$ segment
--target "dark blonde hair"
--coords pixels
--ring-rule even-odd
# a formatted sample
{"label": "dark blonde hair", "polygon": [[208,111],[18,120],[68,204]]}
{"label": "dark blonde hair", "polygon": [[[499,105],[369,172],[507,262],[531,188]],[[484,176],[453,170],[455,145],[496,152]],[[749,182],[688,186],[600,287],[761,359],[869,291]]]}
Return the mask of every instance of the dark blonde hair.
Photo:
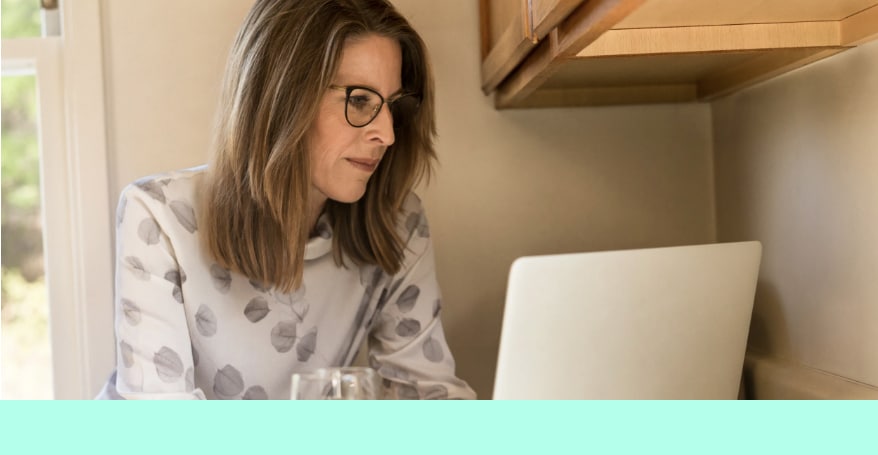
{"label": "dark blonde hair", "polygon": [[305,248],[309,237],[308,204],[311,182],[307,134],[317,115],[319,103],[335,75],[343,47],[347,41],[374,34],[399,41],[402,53],[402,89],[417,93],[422,101],[416,114],[395,130],[395,142],[386,152],[360,200],[350,204],[328,200],[325,208],[333,223],[333,255],[338,266],[345,266],[345,257],[357,265],[374,264],[391,274],[399,271],[404,254],[404,243],[396,229],[403,201],[422,177],[429,177],[435,155],[433,140],[435,133],[433,84],[424,44],[406,20],[385,0],[257,0],[239,31],[227,65],[213,153],[202,192],[200,215],[206,249],[220,265],[288,292],[301,286]]}

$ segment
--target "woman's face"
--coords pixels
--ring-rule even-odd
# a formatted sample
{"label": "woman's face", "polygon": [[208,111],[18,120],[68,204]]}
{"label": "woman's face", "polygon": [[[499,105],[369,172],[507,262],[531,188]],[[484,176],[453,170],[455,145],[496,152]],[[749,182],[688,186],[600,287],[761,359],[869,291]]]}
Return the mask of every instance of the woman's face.
{"label": "woman's face", "polygon": [[[395,141],[392,119],[388,106],[384,105],[375,119],[365,127],[353,128],[345,118],[346,92],[339,90],[328,90],[323,96],[316,119],[310,134],[310,143],[311,178],[315,197],[322,203],[327,198],[340,202],[349,203],[359,200],[365,193],[367,182],[376,169],[386,150]],[[379,93],[386,101],[401,91],[401,51],[398,42],[389,38],[373,35],[351,40],[344,44],[338,70],[331,84],[344,87],[355,85],[370,88]]]}

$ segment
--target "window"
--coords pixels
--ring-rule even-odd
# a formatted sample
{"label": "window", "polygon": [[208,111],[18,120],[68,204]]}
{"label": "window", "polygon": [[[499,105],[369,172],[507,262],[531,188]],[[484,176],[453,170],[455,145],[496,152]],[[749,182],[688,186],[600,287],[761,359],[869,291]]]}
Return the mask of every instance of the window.
{"label": "window", "polygon": [[100,35],[99,2],[74,1],[57,2],[49,0],[2,0],[3,207],[2,344],[0,398],[88,398],[94,396],[112,361],[112,285],[109,200],[107,193]]}

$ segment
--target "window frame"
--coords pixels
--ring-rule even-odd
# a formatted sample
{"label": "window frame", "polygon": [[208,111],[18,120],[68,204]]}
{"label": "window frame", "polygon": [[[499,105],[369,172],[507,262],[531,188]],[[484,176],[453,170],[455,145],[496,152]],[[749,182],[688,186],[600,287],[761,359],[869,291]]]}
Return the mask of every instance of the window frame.
{"label": "window frame", "polygon": [[2,73],[35,70],[37,79],[40,161],[41,205],[43,224],[43,241],[48,299],[54,397],[58,399],[85,399],[95,396],[114,366],[112,218],[114,204],[109,193],[102,41],[102,26],[99,0],[66,0],[59,4],[63,32],[60,36],[2,39]]}

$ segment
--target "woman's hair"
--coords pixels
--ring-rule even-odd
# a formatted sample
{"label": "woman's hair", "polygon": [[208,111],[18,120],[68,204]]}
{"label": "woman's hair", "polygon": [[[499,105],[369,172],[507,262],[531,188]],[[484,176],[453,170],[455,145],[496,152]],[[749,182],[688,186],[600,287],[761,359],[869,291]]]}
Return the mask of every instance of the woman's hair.
{"label": "woman's hair", "polygon": [[200,215],[206,249],[220,265],[265,284],[272,284],[287,292],[301,285],[305,246],[309,237],[308,215],[311,180],[307,138],[322,98],[335,76],[343,46],[350,40],[374,34],[396,40],[402,49],[402,89],[419,95],[421,102],[416,114],[395,129],[395,142],[386,152],[360,200],[350,204],[328,200],[325,207],[333,226],[333,255],[338,266],[345,266],[345,256],[357,265],[374,264],[391,274],[400,271],[405,245],[396,228],[404,199],[422,177],[429,177],[435,155],[433,140],[435,133],[433,84],[424,43],[403,17],[386,0],[257,0],[246,18],[230,53],[220,105],[213,153],[202,194]]}

